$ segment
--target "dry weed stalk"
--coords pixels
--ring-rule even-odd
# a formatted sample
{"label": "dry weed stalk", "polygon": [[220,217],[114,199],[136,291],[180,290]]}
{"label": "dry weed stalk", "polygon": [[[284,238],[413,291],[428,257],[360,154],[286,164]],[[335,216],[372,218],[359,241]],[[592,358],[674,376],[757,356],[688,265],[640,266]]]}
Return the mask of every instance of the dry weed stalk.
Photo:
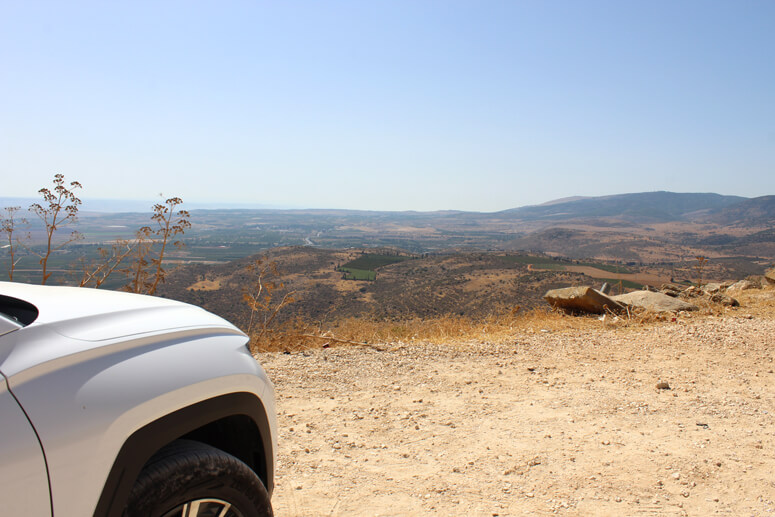
{"label": "dry weed stalk", "polygon": [[[98,247],[99,259],[88,264],[84,259],[80,260],[81,277],[77,284],[81,287],[100,287],[116,271],[126,275],[130,279],[122,290],[154,295],[159,285],[164,282],[166,273],[163,263],[170,244],[178,248],[183,247],[183,243],[173,238],[191,227],[189,211],[183,210],[174,211],[182,202],[181,198],[173,197],[153,206],[152,220],[156,227],[144,226],[137,231],[135,240],[117,240],[108,248]],[[38,191],[44,202],[31,205],[29,210],[36,214],[43,224],[46,237],[44,251],[37,251],[16,236],[18,223],[27,224],[25,219],[16,220],[15,216],[21,207],[5,207],[6,217],[0,220],[0,229],[9,243],[3,247],[9,249],[10,263],[8,270],[9,280],[13,281],[15,268],[19,260],[17,244],[38,257],[42,268],[42,284],[46,284],[52,273],[47,269],[50,255],[83,236],[75,230],[63,241],[56,244],[54,236],[59,229],[76,223],[81,200],[75,195],[75,190],[83,187],[79,182],[73,181],[67,184],[63,174],[54,174],[53,188],[43,188]],[[154,249],[158,246],[159,250],[154,257]],[[132,263],[122,268],[130,259]]]}
{"label": "dry weed stalk", "polygon": [[700,255],[695,257],[697,261],[695,268],[697,272],[698,277],[697,286],[702,289],[703,281],[703,272],[706,265],[708,261],[707,257]]}
{"label": "dry weed stalk", "polygon": [[129,282],[121,289],[128,292],[141,293],[150,285],[147,279],[149,275],[148,267],[149,265],[147,258],[151,251],[154,243],[150,227],[144,226],[136,232],[135,240],[132,249],[132,262],[130,266],[123,271],[129,278]]}
{"label": "dry weed stalk", "polygon": [[81,234],[74,229],[66,240],[58,245],[53,245],[53,237],[55,232],[62,227],[70,225],[77,221],[78,207],[82,202],[74,193],[75,189],[82,188],[79,182],[73,181],[66,187],[64,174],[55,174],[53,182],[54,186],[53,190],[46,188],[39,189],[39,193],[43,198],[43,204],[35,203],[30,208],[41,220],[44,224],[46,236],[46,244],[45,251],[41,253],[28,248],[32,253],[39,257],[39,262],[42,267],[42,284],[45,284],[51,275],[47,270],[48,262],[51,253],[60,249],[66,245],[82,238]]}
{"label": "dry weed stalk", "polygon": [[17,257],[17,244],[20,244],[17,237],[14,235],[17,231],[16,224],[27,224],[26,219],[22,218],[18,220],[15,218],[15,214],[22,209],[18,205],[11,207],[5,207],[6,217],[0,220],[0,229],[6,236],[8,244],[4,246],[8,249],[10,261],[8,271],[9,281],[13,281],[14,270],[21,257]]}
{"label": "dry weed stalk", "polygon": [[275,262],[269,261],[265,256],[254,260],[245,269],[253,278],[250,288],[243,291],[243,299],[250,309],[250,316],[246,332],[256,346],[266,340],[272,326],[281,310],[295,301],[294,297],[295,291],[287,292],[276,302],[274,298],[277,290],[281,289],[285,286],[279,279],[281,275]]}
{"label": "dry weed stalk", "polygon": [[[186,229],[190,228],[191,224],[189,220],[190,215],[188,211],[180,209],[176,215],[173,210],[182,203],[182,199],[178,197],[174,197],[166,200],[164,204],[156,203],[153,208],[154,214],[151,219],[159,225],[154,233],[161,245],[158,256],[152,259],[151,262],[155,269],[150,287],[147,294],[155,294],[157,288],[160,282],[164,281],[166,272],[162,266],[167,246],[176,235],[184,233]],[[177,248],[181,248],[185,246],[181,240],[172,241],[172,245]],[[178,218],[173,223],[173,217]]]}
{"label": "dry weed stalk", "polygon": [[[130,292],[143,293],[151,295],[155,294],[159,284],[164,282],[167,272],[163,267],[163,262],[169,245],[179,248],[184,247],[184,242],[177,240],[173,240],[176,235],[181,234],[191,227],[189,211],[180,210],[176,213],[175,208],[182,203],[182,199],[178,197],[168,198],[164,203],[158,203],[154,205],[151,219],[157,224],[155,229],[150,226],[144,226],[137,231],[135,241],[127,255],[131,253],[133,257],[133,263],[124,271],[131,280],[123,289]],[[159,249],[157,256],[152,256],[153,251],[158,243]]]}
{"label": "dry weed stalk", "polygon": [[79,282],[79,287],[92,287],[99,288],[133,251],[135,244],[127,240],[118,240],[112,244],[110,249],[100,247],[98,250],[100,257],[98,261],[87,264],[82,260],[82,276]]}

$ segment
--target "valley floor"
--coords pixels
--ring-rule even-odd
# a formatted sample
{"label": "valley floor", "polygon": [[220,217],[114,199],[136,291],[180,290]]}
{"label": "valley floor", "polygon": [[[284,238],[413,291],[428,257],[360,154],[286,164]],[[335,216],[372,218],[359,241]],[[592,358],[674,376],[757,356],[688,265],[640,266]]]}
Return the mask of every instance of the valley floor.
{"label": "valley floor", "polygon": [[[773,353],[775,346],[775,290],[757,291],[744,306],[721,316],[705,316],[635,327],[577,331],[517,332],[506,342],[413,343],[319,349],[289,354],[264,353],[259,358],[276,385],[280,448],[273,502],[277,516],[523,515],[527,514],[606,515],[761,515],[775,513],[775,379]],[[753,310],[745,307],[756,299],[765,305]],[[659,382],[669,383],[669,389],[657,389]]]}

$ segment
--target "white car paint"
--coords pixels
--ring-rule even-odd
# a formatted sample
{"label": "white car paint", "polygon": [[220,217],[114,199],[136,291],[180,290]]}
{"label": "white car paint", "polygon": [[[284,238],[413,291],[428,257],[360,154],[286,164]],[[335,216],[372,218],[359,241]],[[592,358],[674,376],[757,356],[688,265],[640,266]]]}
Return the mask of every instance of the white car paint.
{"label": "white car paint", "polygon": [[[261,399],[268,414],[273,444],[276,438],[276,428],[273,387],[264,371],[246,349],[247,337],[230,323],[197,307],[165,299],[93,289],[39,286],[0,282],[0,294],[29,302],[39,310],[39,316],[23,329],[11,320],[0,321],[0,371],[5,375],[9,387],[36,429],[48,463],[54,514],[58,517],[78,517],[93,514],[107,476],[122,445],[133,432],[160,417],[197,402],[220,395],[238,392],[252,393]],[[9,472],[0,469],[0,502],[10,497]],[[24,515],[49,515],[35,511]]]}
{"label": "white car paint", "polygon": [[40,445],[28,420],[8,390],[5,377],[0,376],[0,448],[0,495],[0,510],[3,515],[33,515],[51,515],[50,496],[45,464]]}

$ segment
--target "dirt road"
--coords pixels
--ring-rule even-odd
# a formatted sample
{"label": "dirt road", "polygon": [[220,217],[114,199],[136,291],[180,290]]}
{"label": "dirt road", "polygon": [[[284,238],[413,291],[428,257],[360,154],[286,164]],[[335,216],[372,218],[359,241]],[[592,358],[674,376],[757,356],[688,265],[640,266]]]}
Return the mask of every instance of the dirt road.
{"label": "dirt road", "polygon": [[[697,318],[636,328],[601,329],[597,331],[517,333],[508,343],[408,344],[384,345],[384,351],[363,347],[344,347],[289,354],[262,354],[260,359],[276,385],[280,434],[277,486],[273,500],[277,516],[523,515],[527,514],[606,515],[764,515],[775,512],[775,321],[765,313],[752,316],[743,309],[722,317]],[[656,388],[663,381],[670,389]]]}

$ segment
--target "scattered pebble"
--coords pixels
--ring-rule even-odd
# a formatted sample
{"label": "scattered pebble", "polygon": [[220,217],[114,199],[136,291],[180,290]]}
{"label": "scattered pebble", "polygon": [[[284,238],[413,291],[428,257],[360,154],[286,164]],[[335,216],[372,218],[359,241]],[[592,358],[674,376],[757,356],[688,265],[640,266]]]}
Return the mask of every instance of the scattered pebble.
{"label": "scattered pebble", "polygon": [[[757,498],[775,462],[761,451],[775,450],[775,431],[769,399],[772,363],[769,336],[775,335],[775,320],[764,315],[753,320],[682,315],[679,324],[659,324],[608,331],[559,329],[533,336],[518,333],[502,344],[496,338],[464,344],[408,343],[394,345],[388,353],[333,345],[325,351],[258,354],[275,386],[279,433],[276,486],[273,501],[277,515],[293,515],[303,506],[305,515],[358,514],[363,508],[389,505],[391,514],[475,515],[560,514],[595,514],[680,513],[681,506],[691,515],[723,511],[731,515],[766,514],[772,503]],[[719,494],[728,492],[730,479],[735,483],[735,494],[719,504]]]}

